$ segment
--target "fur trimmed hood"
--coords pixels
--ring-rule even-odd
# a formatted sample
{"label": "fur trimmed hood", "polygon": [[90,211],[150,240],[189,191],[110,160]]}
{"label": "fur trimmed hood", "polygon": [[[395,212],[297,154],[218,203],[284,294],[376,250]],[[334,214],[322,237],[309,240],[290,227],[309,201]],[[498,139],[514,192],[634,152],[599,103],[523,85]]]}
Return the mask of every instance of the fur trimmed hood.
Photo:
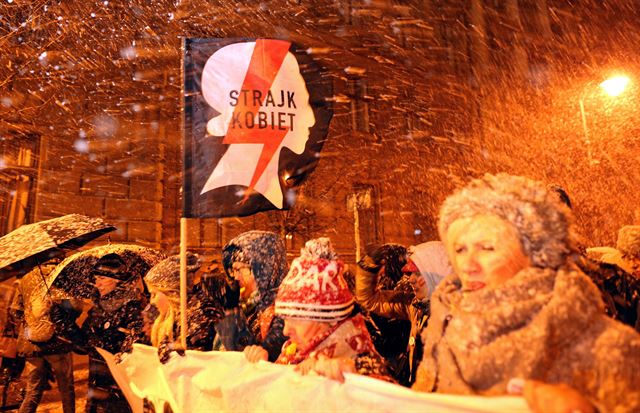
{"label": "fur trimmed hood", "polygon": [[572,214],[569,208],[561,203],[556,195],[551,193],[539,182],[522,177],[502,173],[495,175],[487,174],[482,178],[473,180],[465,187],[448,197],[441,208],[438,228],[441,239],[446,243],[447,230],[454,221],[479,215],[494,215],[512,224],[516,229],[524,251],[535,267],[556,269],[565,263],[568,255],[573,251]]}

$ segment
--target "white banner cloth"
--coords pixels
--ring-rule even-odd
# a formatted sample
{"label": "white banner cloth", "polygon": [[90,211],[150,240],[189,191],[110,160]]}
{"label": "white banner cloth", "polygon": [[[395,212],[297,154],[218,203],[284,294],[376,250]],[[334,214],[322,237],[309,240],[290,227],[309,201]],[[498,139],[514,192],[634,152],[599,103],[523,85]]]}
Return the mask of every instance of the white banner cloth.
{"label": "white banner cloth", "polygon": [[523,398],[510,396],[498,397],[461,396],[415,392],[404,387],[363,376],[348,374],[344,384],[314,375],[303,376],[294,371],[292,367],[263,362],[252,364],[240,352],[211,352],[187,351],[184,357],[174,353],[166,364],[159,363],[157,348],[135,344],[131,354],[124,355],[120,363],[115,362],[113,355],[105,351],[100,351],[135,413],[142,413],[145,398],[147,405],[153,404],[156,412],[163,412],[166,403],[174,413],[209,412],[371,412],[497,412],[521,413],[530,412]]}

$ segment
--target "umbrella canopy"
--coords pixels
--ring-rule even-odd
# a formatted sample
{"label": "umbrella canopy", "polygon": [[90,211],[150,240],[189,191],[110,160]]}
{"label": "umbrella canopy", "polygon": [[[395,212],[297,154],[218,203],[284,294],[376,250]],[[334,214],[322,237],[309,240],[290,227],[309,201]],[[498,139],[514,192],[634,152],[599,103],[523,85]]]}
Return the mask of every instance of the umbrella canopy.
{"label": "umbrella canopy", "polygon": [[57,256],[64,254],[64,250],[75,249],[116,228],[99,218],[94,218],[78,214],[72,214],[23,226],[0,238],[0,282],[11,277],[24,274],[37,265]]}
{"label": "umbrella canopy", "polygon": [[91,298],[94,291],[95,275],[99,274],[123,280],[127,280],[135,276],[142,277],[155,265],[166,257],[163,253],[154,249],[131,244],[107,244],[76,253],[68,257],[57,266],[46,278],[46,288],[50,288],[54,283],[56,287],[75,297]]}

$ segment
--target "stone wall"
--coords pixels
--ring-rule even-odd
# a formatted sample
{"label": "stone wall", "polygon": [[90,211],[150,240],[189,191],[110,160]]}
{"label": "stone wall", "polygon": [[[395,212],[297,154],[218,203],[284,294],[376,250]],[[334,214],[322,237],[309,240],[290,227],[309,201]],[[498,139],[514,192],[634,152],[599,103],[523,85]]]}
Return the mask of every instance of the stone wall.
{"label": "stone wall", "polygon": [[[574,8],[559,0],[449,2],[437,0],[274,1],[239,6],[235,3],[194,0],[178,2],[91,2],[76,0],[48,6],[46,12],[19,1],[7,6],[5,17],[16,28],[6,40],[11,52],[0,56],[0,77],[7,80],[0,91],[0,133],[9,125],[20,124],[43,137],[35,221],[74,211],[102,217],[119,225],[111,240],[137,242],[176,251],[179,241],[181,158],[180,37],[254,37],[285,38],[307,47],[333,84],[334,119],[317,169],[300,189],[297,206],[288,212],[267,212],[241,219],[193,220],[189,225],[189,248],[214,255],[224,243],[242,231],[257,228],[282,233],[294,254],[307,238],[330,235],[340,252],[351,258],[354,250],[354,216],[348,201],[362,187],[373,189],[372,205],[362,212],[361,244],[381,242],[415,243],[436,238],[437,211],[445,196],[470,178],[491,170],[521,173],[566,184],[585,204],[590,195],[589,181],[619,180],[620,169],[607,159],[602,167],[566,173],[565,162],[556,162],[569,146],[579,153],[578,134],[572,126],[550,130],[551,121],[564,119],[556,115],[555,86],[596,72],[590,68],[626,60],[634,53],[624,53],[624,45],[636,44],[631,24],[638,8],[628,1],[617,2],[614,9],[601,11],[592,0]],[[605,207],[578,210],[583,219],[606,223],[606,228],[590,229],[593,242],[610,242],[618,226],[638,217],[627,190],[622,192],[615,220],[608,220]],[[615,131],[620,141],[614,155],[622,158],[623,171],[633,158],[621,150],[636,130]],[[533,139],[541,135],[554,144],[530,148],[522,136]],[[567,127],[574,140],[570,145],[562,144]],[[615,22],[615,30],[609,30],[605,22]]]}

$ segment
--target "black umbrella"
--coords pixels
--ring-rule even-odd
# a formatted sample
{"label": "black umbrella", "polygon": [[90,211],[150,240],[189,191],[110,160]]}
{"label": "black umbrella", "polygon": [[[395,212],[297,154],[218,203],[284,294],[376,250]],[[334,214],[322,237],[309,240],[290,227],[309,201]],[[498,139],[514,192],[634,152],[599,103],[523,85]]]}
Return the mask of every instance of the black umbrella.
{"label": "black umbrella", "polygon": [[72,214],[23,226],[0,238],[0,282],[11,277],[24,274],[37,265],[57,256],[63,255],[66,250],[76,249],[102,235],[117,229],[99,218],[93,218],[78,214]]}
{"label": "black umbrella", "polygon": [[142,278],[151,268],[165,258],[163,253],[154,249],[132,244],[107,244],[76,253],[68,257],[57,266],[51,273],[46,276],[46,288],[50,288],[56,281],[56,287],[75,297],[90,298],[94,290],[95,275],[105,275],[123,280],[127,280],[136,277]]}
{"label": "black umbrella", "polygon": [[[143,277],[148,270],[164,258],[162,253],[153,249],[135,245],[123,244],[110,244],[97,247],[71,255],[54,267],[51,262],[38,266],[24,276],[21,281],[25,311],[25,316],[30,327],[29,334],[30,339],[34,341],[47,341],[53,333],[53,325],[49,317],[42,315],[49,312],[52,301],[74,298],[90,298],[95,290],[93,283],[95,274],[108,274],[113,277],[128,279],[136,276]],[[52,287],[55,281],[55,288]]]}

